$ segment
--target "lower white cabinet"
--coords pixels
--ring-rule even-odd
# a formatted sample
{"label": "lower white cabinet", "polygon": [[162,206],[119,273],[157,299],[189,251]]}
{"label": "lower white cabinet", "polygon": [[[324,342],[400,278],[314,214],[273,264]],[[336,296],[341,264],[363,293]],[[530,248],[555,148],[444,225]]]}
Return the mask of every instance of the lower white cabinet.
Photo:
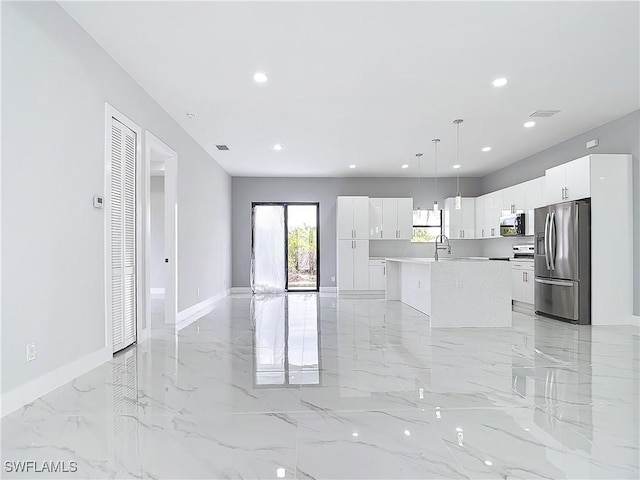
{"label": "lower white cabinet", "polygon": [[338,270],[337,283],[338,291],[356,291],[369,290],[369,240],[338,240],[337,259]]}
{"label": "lower white cabinet", "polygon": [[529,304],[534,304],[534,267],[533,262],[516,262],[512,262],[512,300]]}
{"label": "lower white cabinet", "polygon": [[385,260],[369,260],[369,287],[372,291],[376,290],[378,291],[386,289],[386,264]]}

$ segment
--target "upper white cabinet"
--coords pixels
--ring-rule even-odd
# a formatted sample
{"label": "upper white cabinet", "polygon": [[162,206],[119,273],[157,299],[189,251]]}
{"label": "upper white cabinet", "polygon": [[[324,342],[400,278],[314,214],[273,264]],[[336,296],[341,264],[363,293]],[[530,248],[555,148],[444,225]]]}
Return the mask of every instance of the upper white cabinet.
{"label": "upper white cabinet", "polygon": [[369,197],[363,196],[341,196],[337,198],[337,229],[338,239],[369,239]]}
{"label": "upper white cabinet", "polygon": [[587,156],[546,170],[544,180],[544,196],[545,204],[553,204],[561,202],[586,198],[591,196],[590,185],[590,160],[591,156]]}
{"label": "upper white cabinet", "polygon": [[534,211],[535,209],[545,205],[543,196],[544,186],[544,177],[540,177],[520,184],[524,187],[524,210],[526,215],[525,219],[526,225],[525,235],[534,235]]}
{"label": "upper white cabinet", "polygon": [[486,199],[484,195],[479,197],[475,198],[475,238],[486,238],[485,231],[486,233],[485,222],[485,207]]}
{"label": "upper white cabinet", "polygon": [[413,198],[371,198],[369,201],[369,239],[396,239],[411,240],[413,233]]}
{"label": "upper white cabinet", "polygon": [[520,212],[525,210],[525,191],[524,184],[518,184],[501,190],[502,194],[502,212],[507,213],[513,213]]}
{"label": "upper white cabinet", "polygon": [[485,238],[500,237],[500,218],[502,214],[502,204],[503,206],[502,197],[503,199],[502,190],[499,190],[485,195],[485,220],[484,224],[485,234]]}
{"label": "upper white cabinet", "polygon": [[383,198],[369,198],[369,239],[382,239],[383,215]]}
{"label": "upper white cabinet", "polygon": [[444,207],[444,233],[450,239],[475,239],[475,198],[462,198],[461,209],[455,209],[455,198],[445,198]]}

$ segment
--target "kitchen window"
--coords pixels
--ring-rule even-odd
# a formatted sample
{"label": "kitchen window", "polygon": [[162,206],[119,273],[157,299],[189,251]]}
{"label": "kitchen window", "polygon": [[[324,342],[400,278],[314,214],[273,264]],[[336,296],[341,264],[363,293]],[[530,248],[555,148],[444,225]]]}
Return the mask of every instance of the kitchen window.
{"label": "kitchen window", "polygon": [[432,242],[435,240],[436,236],[442,233],[442,209],[435,212],[432,210],[419,210],[413,210],[413,233],[412,242]]}

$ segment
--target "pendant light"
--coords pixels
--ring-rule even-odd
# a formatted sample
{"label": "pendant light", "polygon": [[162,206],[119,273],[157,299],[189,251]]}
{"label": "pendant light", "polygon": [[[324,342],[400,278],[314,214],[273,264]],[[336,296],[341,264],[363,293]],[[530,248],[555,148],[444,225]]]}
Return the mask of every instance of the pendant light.
{"label": "pendant light", "polygon": [[[417,170],[418,174],[417,189],[417,194],[420,195],[420,186],[421,166],[421,157],[424,155],[421,153],[416,153],[415,156],[417,159]],[[420,210],[420,206],[417,206],[415,209]]]}
{"label": "pendant light", "polygon": [[454,201],[455,209],[461,209],[462,196],[461,196],[459,184],[459,172],[460,168],[459,157],[459,130],[460,124],[464,121],[461,119],[457,119],[452,123],[456,124],[457,132],[457,142],[456,165],[456,174],[457,192]]}
{"label": "pendant light", "polygon": [[435,199],[433,203],[433,212],[438,212],[439,211],[437,187],[437,146],[441,139],[437,138],[431,140],[434,144],[434,195]]}

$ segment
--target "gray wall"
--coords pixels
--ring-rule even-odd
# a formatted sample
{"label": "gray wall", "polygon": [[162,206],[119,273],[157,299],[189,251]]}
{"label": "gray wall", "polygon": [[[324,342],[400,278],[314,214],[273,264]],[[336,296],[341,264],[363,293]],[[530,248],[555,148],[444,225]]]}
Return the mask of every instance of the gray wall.
{"label": "gray wall", "polygon": [[[603,153],[609,153],[632,154],[634,166],[634,267],[634,315],[640,315],[640,139],[640,110],[636,110],[628,115],[586,132],[517,162],[493,173],[483,178],[481,184],[482,194],[487,193],[544,175],[545,169],[561,164],[588,154]],[[585,142],[595,138],[599,138],[599,146],[588,151],[585,147]]]}
{"label": "gray wall", "polygon": [[[320,278],[321,286],[331,287],[336,285],[330,278],[336,276],[336,197],[342,195],[367,195],[371,197],[414,197],[414,206],[429,207],[433,204],[434,179],[421,178],[419,190],[417,178],[304,178],[232,177],[232,236],[233,240],[232,281],[233,286],[242,287],[249,286],[251,239],[251,202],[285,202],[304,201],[320,203]],[[456,178],[438,179],[439,203],[446,197],[456,195]],[[480,179],[460,178],[460,189],[466,197],[479,195]]]}
{"label": "gray wall", "polygon": [[[55,2],[2,2],[2,254],[2,334],[1,353],[3,394],[105,348],[105,211],[92,208],[92,196],[105,193],[105,101],[139,125],[153,133],[178,153],[178,307],[180,311],[205,298],[224,292],[230,285],[231,177],[191,137],[102,50],[96,42]],[[38,358],[27,365],[25,359],[25,345],[36,341]]]}
{"label": "gray wall", "polygon": [[151,251],[150,254],[151,268],[150,277],[150,288],[165,288],[164,269],[164,224],[165,213],[164,210],[165,193],[164,186],[164,176],[152,176],[150,184],[150,229],[151,233],[150,244]]}

